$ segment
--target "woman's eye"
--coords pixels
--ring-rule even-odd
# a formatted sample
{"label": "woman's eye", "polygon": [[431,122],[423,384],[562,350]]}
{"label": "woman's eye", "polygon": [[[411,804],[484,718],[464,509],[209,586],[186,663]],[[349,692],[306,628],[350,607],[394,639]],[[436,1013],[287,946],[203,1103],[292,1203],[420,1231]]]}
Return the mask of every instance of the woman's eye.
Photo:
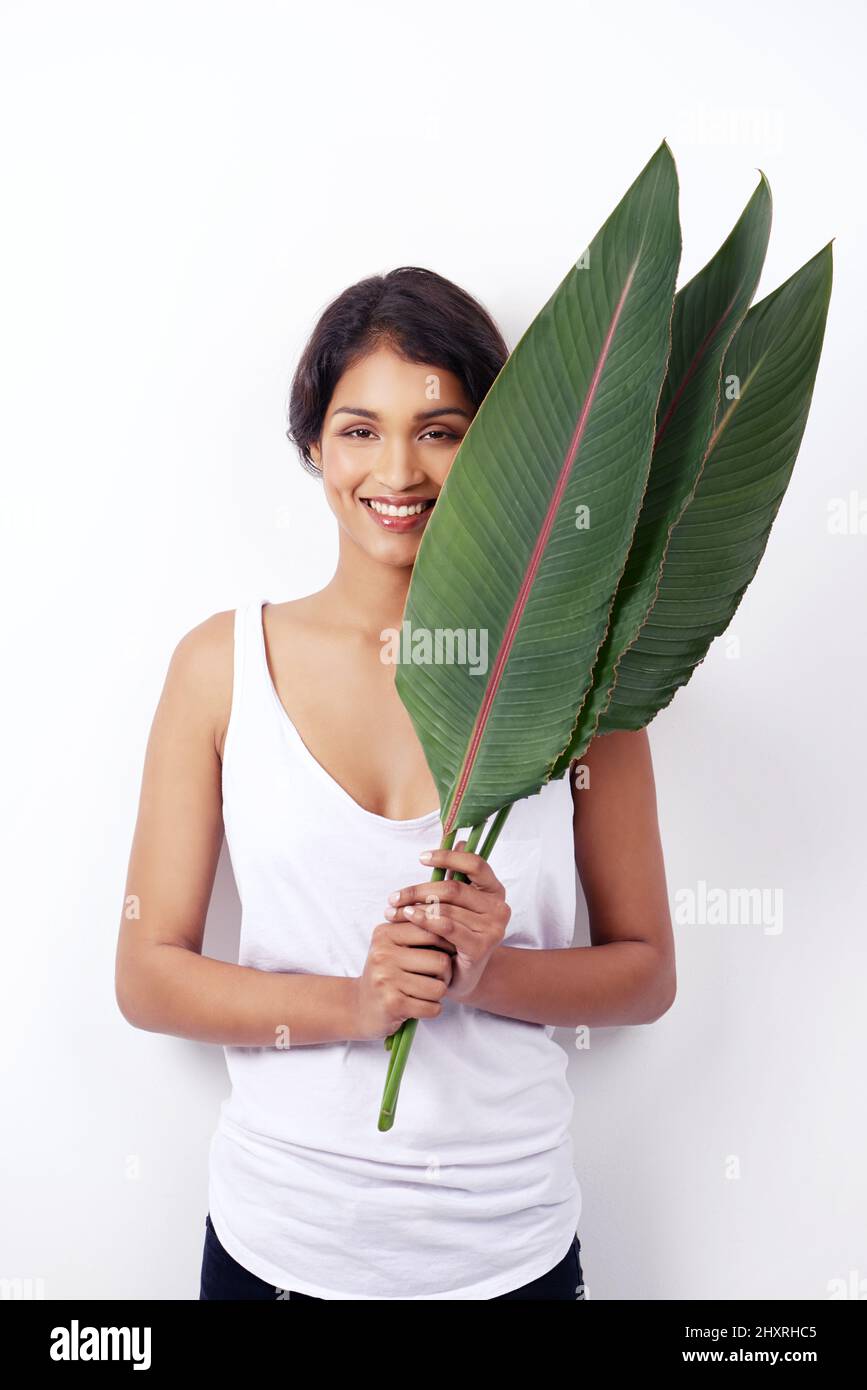
{"label": "woman's eye", "polygon": [[[457,440],[461,437],[450,431],[439,429],[433,429],[425,432],[422,438],[438,437],[433,441],[438,443],[440,439]],[[373,432],[369,429],[365,427],[353,427],[343,433],[344,437],[371,437]]]}

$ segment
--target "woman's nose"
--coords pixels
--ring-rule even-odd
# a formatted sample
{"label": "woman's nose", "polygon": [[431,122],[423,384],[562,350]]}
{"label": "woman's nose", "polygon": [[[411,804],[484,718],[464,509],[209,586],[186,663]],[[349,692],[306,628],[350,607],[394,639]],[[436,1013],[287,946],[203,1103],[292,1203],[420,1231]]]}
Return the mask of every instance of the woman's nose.
{"label": "woman's nose", "polygon": [[412,446],[401,442],[392,442],[385,446],[374,468],[374,475],[382,486],[384,491],[396,493],[425,481],[426,474]]}

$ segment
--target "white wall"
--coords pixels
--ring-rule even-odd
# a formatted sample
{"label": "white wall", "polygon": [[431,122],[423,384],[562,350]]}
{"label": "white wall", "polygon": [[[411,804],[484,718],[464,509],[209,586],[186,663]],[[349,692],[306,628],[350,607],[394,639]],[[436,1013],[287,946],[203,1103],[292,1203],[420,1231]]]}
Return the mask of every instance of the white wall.
{"label": "white wall", "polygon": [[[196,1298],[205,1209],[207,1145],[227,1082],[221,1049],[132,1030],[113,998],[114,951],[145,740],[172,646],[191,625],[256,595],[283,600],[322,585],[336,558],[331,515],[284,439],[283,410],[294,360],[324,303],[359,277],[409,262],[435,268],[480,296],[513,344],[664,136],[670,139],[682,179],[683,281],[706,263],[766,170],[776,213],[761,297],[835,236],[835,295],[806,439],[761,568],[731,627],[741,654],[730,659],[724,638],[651,731],[672,900],[683,887],[783,889],[783,928],[678,924],[679,999],[655,1027],[596,1030],[586,1052],[558,1032],[571,1057],[584,1267],[592,1298],[828,1298],[837,1279],[867,1288],[864,1103],[864,620],[866,535],[829,535],[828,501],[866,488],[863,441],[864,172],[863,26],[852,0],[641,4],[319,3],[6,3],[0,13],[3,216],[1,220],[4,648],[2,1098],[0,1275],[43,1279],[46,1297]],[[205,946],[230,953],[238,903],[223,862]]]}

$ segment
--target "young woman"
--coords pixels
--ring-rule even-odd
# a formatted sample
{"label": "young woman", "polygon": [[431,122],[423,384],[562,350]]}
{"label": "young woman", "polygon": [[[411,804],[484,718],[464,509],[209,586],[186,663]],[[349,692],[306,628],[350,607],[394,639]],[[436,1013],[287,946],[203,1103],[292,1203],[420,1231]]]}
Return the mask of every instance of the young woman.
{"label": "young woman", "polygon": [[[149,739],[127,888],[142,904],[138,920],[122,920],[117,954],[116,995],[124,1017],[136,1027],[224,1045],[232,1085],[212,1141],[200,1299],[567,1299],[584,1297],[577,1226],[581,1205],[570,1136],[573,1099],[554,1029],[650,1023],[669,1009],[675,995],[675,963],[647,734],[615,733],[594,740],[576,776],[558,780],[515,806],[488,864],[462,849],[441,853],[436,789],[383,651],[383,632],[399,628],[416,549],[463,435],[506,357],[508,348],[484,308],[455,285],[431,272],[407,266],[351,286],[325,310],[299,363],[292,388],[289,435],[321,485],[339,527],[339,561],[323,590],[289,602],[255,602],[214,615],[183,637],[173,655]],[[242,903],[239,964],[201,955],[204,924],[224,828]],[[420,1019],[391,1131],[376,1128],[389,1056],[382,1041],[407,1018]],[[577,866],[588,906],[592,946],[573,947]],[[470,883],[430,883],[431,865],[469,874]]]}

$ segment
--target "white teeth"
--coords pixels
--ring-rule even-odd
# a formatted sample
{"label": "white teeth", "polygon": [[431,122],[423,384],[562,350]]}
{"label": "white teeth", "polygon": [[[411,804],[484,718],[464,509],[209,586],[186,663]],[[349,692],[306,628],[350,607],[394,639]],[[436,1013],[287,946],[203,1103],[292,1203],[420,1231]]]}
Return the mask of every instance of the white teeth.
{"label": "white teeth", "polygon": [[367,505],[379,514],[396,517],[404,517],[418,515],[427,508],[425,503],[397,506],[393,504],[384,504],[372,499],[367,499]]}

